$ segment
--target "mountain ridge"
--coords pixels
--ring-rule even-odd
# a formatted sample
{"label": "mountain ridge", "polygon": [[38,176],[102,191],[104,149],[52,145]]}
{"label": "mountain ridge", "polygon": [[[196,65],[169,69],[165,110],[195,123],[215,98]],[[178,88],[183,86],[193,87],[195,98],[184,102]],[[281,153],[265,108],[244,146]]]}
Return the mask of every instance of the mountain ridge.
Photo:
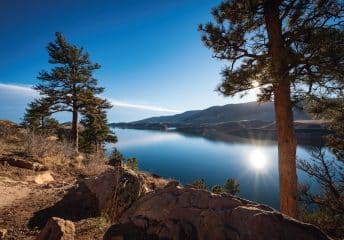
{"label": "mountain ridge", "polygon": [[[156,124],[160,123],[165,124],[211,124],[227,122],[232,121],[237,121],[248,120],[250,121],[255,120],[268,121],[266,122],[274,121],[274,107],[273,102],[260,103],[254,102],[247,102],[249,103],[228,104],[220,106],[212,106],[208,108],[201,110],[191,110],[181,113],[173,115],[153,117],[131,122],[127,122],[127,124]],[[304,112],[300,110],[295,108],[294,111],[294,120],[308,120],[312,118]]]}

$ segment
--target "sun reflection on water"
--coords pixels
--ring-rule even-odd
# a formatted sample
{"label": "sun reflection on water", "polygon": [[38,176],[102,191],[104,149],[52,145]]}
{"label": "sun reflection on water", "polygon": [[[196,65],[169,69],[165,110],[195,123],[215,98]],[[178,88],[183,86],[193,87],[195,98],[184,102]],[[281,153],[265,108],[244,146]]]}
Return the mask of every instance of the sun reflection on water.
{"label": "sun reflection on water", "polygon": [[266,170],[268,164],[267,155],[260,149],[256,149],[252,151],[249,156],[249,163],[250,165],[253,169],[258,171],[261,172],[265,170]]}

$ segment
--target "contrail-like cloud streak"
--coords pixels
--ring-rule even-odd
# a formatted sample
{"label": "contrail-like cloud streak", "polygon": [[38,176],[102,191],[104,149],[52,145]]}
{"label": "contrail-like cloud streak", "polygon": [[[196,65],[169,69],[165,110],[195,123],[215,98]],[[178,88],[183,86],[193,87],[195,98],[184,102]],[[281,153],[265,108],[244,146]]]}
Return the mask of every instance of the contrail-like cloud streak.
{"label": "contrail-like cloud streak", "polygon": [[[179,113],[180,111],[173,109],[156,106],[143,104],[139,104],[127,102],[105,97],[107,99],[112,103],[114,107],[127,108],[132,108],[137,109],[154,112],[169,113]],[[29,86],[13,84],[8,84],[0,83],[0,93],[3,92],[9,93],[18,94],[35,97],[39,96],[38,92],[31,87]]]}

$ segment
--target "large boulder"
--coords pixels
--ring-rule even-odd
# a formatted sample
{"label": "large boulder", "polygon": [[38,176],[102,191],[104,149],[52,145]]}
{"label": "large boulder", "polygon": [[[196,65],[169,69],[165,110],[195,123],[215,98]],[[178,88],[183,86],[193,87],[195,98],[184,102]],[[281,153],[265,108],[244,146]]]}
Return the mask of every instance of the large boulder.
{"label": "large boulder", "polygon": [[55,217],[54,217],[50,219],[42,230],[37,238],[37,240],[74,240],[75,232],[75,227],[73,223],[73,222],[59,218]]}
{"label": "large boulder", "polygon": [[29,224],[30,227],[42,227],[50,217],[55,216],[71,220],[79,220],[92,217],[97,217],[103,215],[107,217],[110,222],[116,222],[122,213],[127,209],[141,196],[148,191],[142,176],[136,172],[122,167],[111,167],[98,176],[94,176],[83,179],[78,182],[76,186],[69,190],[69,191],[62,199],[53,206],[36,212]]}
{"label": "large boulder", "polygon": [[300,222],[284,215],[269,207],[245,200],[226,193],[218,194],[214,194],[205,190],[196,189],[191,187],[182,188],[174,184],[169,184],[163,189],[159,189],[153,192],[147,194],[134,203],[122,216],[119,221],[108,230],[104,236],[104,240],[123,239],[217,239],[263,240],[270,239],[292,240],[296,239],[301,240],[330,239],[317,228],[311,225]]}
{"label": "large boulder", "polygon": [[97,200],[98,204],[97,208],[112,222],[114,222],[120,217],[122,213],[130,207],[136,200],[148,191],[145,185],[144,179],[141,175],[134,171],[121,167],[115,167],[114,169],[106,172],[98,177],[94,177],[90,178],[84,180],[84,183],[87,187],[95,196]]}

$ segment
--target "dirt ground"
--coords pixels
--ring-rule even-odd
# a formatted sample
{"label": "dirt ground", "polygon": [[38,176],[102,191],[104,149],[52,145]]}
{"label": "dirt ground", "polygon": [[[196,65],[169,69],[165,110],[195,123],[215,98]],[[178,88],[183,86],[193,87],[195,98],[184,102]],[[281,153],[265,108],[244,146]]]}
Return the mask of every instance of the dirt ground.
{"label": "dirt ground", "polygon": [[[70,174],[62,169],[55,169],[49,172],[54,179],[54,181],[48,183],[38,184],[35,181],[36,176],[43,173],[31,170],[8,166],[4,166],[0,164],[0,230],[4,229],[8,231],[4,239],[10,240],[29,239],[35,239],[40,230],[38,229],[31,229],[27,226],[34,213],[40,210],[51,206],[62,198],[72,186],[76,183],[76,178],[74,174]],[[76,232],[76,239],[82,240],[91,239],[101,239],[108,226],[106,220],[102,218],[91,218],[75,222]]]}

